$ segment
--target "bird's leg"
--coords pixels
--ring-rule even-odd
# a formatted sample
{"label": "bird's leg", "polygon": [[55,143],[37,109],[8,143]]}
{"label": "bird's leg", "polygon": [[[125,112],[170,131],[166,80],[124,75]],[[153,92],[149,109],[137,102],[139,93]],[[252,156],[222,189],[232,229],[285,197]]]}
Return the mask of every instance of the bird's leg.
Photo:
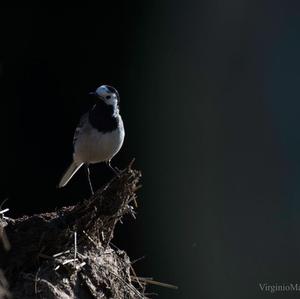
{"label": "bird's leg", "polygon": [[87,174],[88,181],[92,195],[94,195],[93,187],[91,182],[90,173],[89,165],[87,162],[85,165],[86,174]]}
{"label": "bird's leg", "polygon": [[111,165],[111,161],[110,160],[106,162],[109,167],[114,173],[117,177],[118,176],[120,175],[120,171],[115,168]]}

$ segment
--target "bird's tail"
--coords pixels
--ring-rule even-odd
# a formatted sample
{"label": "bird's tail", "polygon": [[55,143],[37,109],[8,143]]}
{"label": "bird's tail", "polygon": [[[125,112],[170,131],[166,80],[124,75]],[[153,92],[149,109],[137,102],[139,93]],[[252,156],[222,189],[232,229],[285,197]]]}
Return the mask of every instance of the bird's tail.
{"label": "bird's tail", "polygon": [[73,176],[80,168],[83,164],[84,163],[80,163],[73,161],[66,171],[65,172],[60,181],[58,187],[60,188],[65,186],[70,180]]}

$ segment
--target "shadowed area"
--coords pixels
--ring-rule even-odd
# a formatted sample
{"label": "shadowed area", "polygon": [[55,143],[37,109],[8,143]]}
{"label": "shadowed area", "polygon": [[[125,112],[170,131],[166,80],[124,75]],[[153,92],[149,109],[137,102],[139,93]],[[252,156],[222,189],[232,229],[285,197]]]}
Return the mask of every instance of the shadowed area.
{"label": "shadowed area", "polygon": [[[114,86],[120,94],[120,109],[126,132],[124,146],[111,163],[122,170],[132,158],[136,156],[136,166],[143,171],[143,187],[140,192],[138,216],[135,221],[128,217],[116,228],[114,242],[133,258],[146,257],[136,264],[137,271],[160,281],[167,281],[179,286],[179,291],[153,289],[161,298],[250,299],[271,296],[270,292],[263,292],[258,283],[297,283],[300,276],[300,239],[298,235],[300,224],[300,134],[299,101],[300,1],[258,0],[214,0],[184,1],[168,0],[136,1],[118,3],[99,1],[100,7],[84,5],[56,10],[37,8],[19,8],[3,9],[0,21],[2,32],[1,36],[0,75],[1,178],[0,199],[9,198],[2,208],[10,207],[8,216],[15,217],[25,214],[31,215],[58,207],[75,205],[79,199],[89,197],[90,192],[84,171],[80,170],[64,189],[55,189],[61,175],[71,161],[73,135],[80,116],[95,104],[86,95],[102,83]],[[97,190],[109,182],[114,175],[105,164],[91,165],[92,183]],[[276,293],[284,298],[291,293]]]}
{"label": "shadowed area", "polygon": [[[132,205],[136,200],[136,191],[139,187],[140,172],[132,169],[131,165],[102,189],[97,191],[92,197],[71,207],[64,207],[54,212],[25,216],[17,219],[5,218],[1,219],[1,230],[4,227],[11,249],[6,253],[2,250],[1,263],[12,294],[14,298],[32,298],[36,296],[44,298],[145,298],[145,283],[141,284],[133,269],[129,258],[125,252],[118,249],[110,243],[112,239],[116,223],[122,219],[125,214],[130,214],[134,217],[134,210]],[[3,294],[3,298],[8,298]]]}

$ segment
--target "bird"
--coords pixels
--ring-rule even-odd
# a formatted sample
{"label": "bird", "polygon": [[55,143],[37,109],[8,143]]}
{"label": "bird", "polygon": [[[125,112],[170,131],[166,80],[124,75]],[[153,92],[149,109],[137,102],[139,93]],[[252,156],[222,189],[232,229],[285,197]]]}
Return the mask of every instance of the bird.
{"label": "bird", "polygon": [[94,194],[94,192],[90,177],[90,172],[89,165],[102,162],[105,162],[114,173],[118,175],[118,170],[111,165],[112,158],[118,153],[122,146],[125,138],[125,133],[123,121],[119,111],[119,107],[120,97],[118,91],[113,87],[109,85],[101,85],[95,91],[88,94],[96,99],[95,103],[93,106],[87,113],[83,114],[75,131],[73,139],[73,161],[64,173],[58,185],[59,188],[64,187],[81,167],[85,167],[87,177],[91,193]]}

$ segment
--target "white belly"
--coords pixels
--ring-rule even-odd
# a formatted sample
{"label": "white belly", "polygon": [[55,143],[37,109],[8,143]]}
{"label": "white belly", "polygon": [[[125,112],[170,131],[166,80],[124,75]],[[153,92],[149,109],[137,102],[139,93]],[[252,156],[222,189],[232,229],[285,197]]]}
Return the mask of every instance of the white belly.
{"label": "white belly", "polygon": [[73,154],[74,161],[86,163],[95,163],[107,161],[112,160],[113,156],[117,154],[121,147],[123,143],[125,134],[121,117],[120,118],[120,126],[115,130],[111,132],[104,133],[104,134],[93,128],[87,123],[81,130],[78,136],[74,146],[74,156]]}

